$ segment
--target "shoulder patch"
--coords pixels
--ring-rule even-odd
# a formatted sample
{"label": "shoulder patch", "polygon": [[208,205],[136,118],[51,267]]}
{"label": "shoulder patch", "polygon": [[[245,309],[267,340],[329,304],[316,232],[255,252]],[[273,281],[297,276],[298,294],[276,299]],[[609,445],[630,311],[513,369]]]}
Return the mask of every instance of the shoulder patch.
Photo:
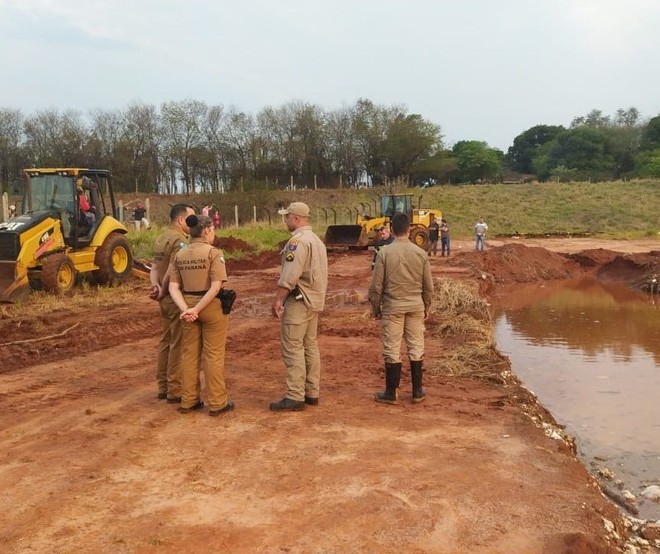
{"label": "shoulder patch", "polygon": [[290,251],[286,254],[285,260],[288,262],[290,262],[294,261],[295,257],[295,256],[294,252]]}
{"label": "shoulder patch", "polygon": [[298,241],[294,239],[292,239],[288,242],[287,246],[287,250],[291,251],[295,251],[296,250],[298,245]]}

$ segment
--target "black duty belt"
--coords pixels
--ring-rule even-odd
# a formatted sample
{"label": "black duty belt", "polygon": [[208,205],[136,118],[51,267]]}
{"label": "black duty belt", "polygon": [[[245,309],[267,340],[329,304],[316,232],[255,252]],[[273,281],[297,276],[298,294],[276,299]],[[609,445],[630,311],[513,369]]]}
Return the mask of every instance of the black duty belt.
{"label": "black duty belt", "polygon": [[183,294],[186,294],[196,296],[204,296],[208,291],[209,290],[203,291],[185,291],[184,289]]}

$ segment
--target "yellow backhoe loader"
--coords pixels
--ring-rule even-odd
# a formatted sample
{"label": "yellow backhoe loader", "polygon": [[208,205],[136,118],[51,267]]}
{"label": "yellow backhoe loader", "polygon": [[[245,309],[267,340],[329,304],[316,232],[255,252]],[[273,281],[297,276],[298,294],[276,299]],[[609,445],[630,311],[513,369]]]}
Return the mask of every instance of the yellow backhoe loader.
{"label": "yellow backhoe loader", "polygon": [[60,294],[68,292],[75,285],[77,273],[91,273],[98,284],[111,284],[121,282],[131,275],[133,259],[130,245],[125,237],[127,228],[115,218],[115,202],[109,171],[77,168],[24,169],[26,180],[21,215],[0,225],[0,301],[11,302],[24,295],[32,289],[41,289]]}
{"label": "yellow backhoe loader", "polygon": [[329,247],[346,246],[356,248],[365,248],[374,244],[377,239],[377,230],[384,225],[389,225],[390,218],[396,213],[405,213],[409,218],[411,223],[410,234],[410,240],[421,248],[425,249],[429,243],[428,228],[433,219],[439,220],[443,217],[439,210],[431,209],[413,208],[412,194],[394,194],[380,196],[381,216],[372,217],[362,214],[358,214],[355,225],[332,225],[327,228],[324,243]]}

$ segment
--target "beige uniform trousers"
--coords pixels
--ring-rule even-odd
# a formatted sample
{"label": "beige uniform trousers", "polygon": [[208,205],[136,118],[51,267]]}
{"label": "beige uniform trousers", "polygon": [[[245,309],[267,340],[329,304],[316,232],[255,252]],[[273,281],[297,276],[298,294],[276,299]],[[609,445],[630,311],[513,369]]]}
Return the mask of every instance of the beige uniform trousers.
{"label": "beige uniform trousers", "polygon": [[382,324],[382,333],[384,352],[384,358],[386,363],[398,363],[402,361],[401,356],[401,342],[403,337],[405,340],[408,356],[411,361],[419,361],[424,359],[424,334],[425,330],[424,321],[424,311],[398,314],[383,314],[381,322]]}
{"label": "beige uniform trousers", "polygon": [[[191,408],[201,399],[200,392],[200,366],[204,368],[208,402],[210,410],[218,410],[224,408],[228,402],[224,373],[225,357],[225,348],[228,325],[228,316],[222,313],[221,302],[215,297],[211,302],[199,315],[198,319],[193,322],[182,322],[183,334],[181,363],[182,383],[181,408]],[[199,300],[199,296],[183,295],[189,306],[194,306]]]}
{"label": "beige uniform trousers", "polygon": [[287,390],[286,397],[296,401],[303,401],[305,396],[318,398],[320,387],[320,354],[317,342],[317,333],[319,313],[307,308],[303,302],[290,298],[285,301],[281,329],[281,345],[282,357],[287,370],[286,381]]}
{"label": "beige uniform trousers", "polygon": [[181,376],[180,367],[182,332],[182,327],[180,317],[180,310],[169,295],[159,301],[162,324],[162,333],[158,350],[157,381],[159,393],[165,393],[171,398],[177,398],[181,396]]}

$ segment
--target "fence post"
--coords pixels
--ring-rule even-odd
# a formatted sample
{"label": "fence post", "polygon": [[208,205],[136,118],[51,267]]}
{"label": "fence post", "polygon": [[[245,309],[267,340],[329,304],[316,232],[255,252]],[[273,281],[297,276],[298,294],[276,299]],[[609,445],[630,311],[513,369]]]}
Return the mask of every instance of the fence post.
{"label": "fence post", "polygon": [[234,208],[235,222],[235,226],[238,227],[239,225],[239,224],[238,205],[235,205]]}
{"label": "fence post", "polygon": [[148,198],[147,197],[145,201],[146,213],[146,218],[148,222],[149,220],[149,226],[151,226],[150,209],[150,199]]}
{"label": "fence post", "polygon": [[256,205],[253,205],[253,220],[256,225],[257,222],[257,210]]}
{"label": "fence post", "polygon": [[1,212],[2,216],[2,221],[4,222],[8,220],[8,195],[5,191],[2,195],[2,208]]}
{"label": "fence post", "polygon": [[124,205],[123,200],[119,200],[117,210],[118,208],[118,214],[117,212],[118,220],[122,223],[124,223]]}

